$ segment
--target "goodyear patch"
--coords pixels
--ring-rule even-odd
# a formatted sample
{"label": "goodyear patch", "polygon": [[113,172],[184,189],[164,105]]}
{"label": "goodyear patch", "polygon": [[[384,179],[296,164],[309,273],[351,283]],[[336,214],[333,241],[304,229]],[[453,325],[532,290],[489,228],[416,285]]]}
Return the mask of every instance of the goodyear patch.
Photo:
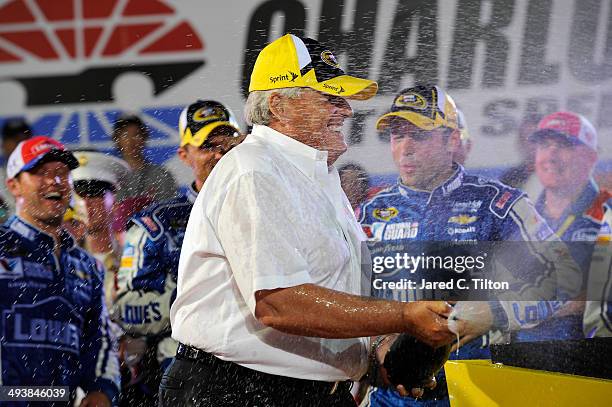
{"label": "goodyear patch", "polygon": [[384,221],[388,221],[393,218],[397,216],[399,212],[397,208],[393,207],[389,207],[391,208],[378,208],[374,209],[373,214],[374,217],[376,218]]}

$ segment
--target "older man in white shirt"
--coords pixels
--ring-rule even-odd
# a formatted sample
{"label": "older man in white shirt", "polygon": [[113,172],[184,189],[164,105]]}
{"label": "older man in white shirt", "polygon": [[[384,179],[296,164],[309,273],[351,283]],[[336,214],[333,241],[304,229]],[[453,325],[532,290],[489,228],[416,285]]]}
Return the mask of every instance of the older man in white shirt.
{"label": "older man in white shirt", "polygon": [[453,340],[445,319],[451,307],[442,302],[399,303],[362,297],[361,243],[364,238],[332,164],[348,149],[341,131],[344,120],[353,114],[346,98],[366,100],[377,92],[377,83],[344,74],[331,51],[312,39],[286,35],[262,49],[252,73],[246,112],[247,120],[254,125],[251,135],[217,164],[195,202],[186,231],[179,265],[177,295],[171,310],[172,337],[180,342],[177,356],[163,378],[160,390],[160,405],[223,406],[263,405],[268,406],[351,406],[350,383],[367,373],[371,337],[404,331],[435,347]]}

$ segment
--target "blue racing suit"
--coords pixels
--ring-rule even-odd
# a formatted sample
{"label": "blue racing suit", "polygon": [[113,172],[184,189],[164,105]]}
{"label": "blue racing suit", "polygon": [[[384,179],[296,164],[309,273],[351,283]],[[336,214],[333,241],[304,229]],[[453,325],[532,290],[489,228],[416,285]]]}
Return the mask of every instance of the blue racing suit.
{"label": "blue racing suit", "polygon": [[[467,174],[460,165],[456,165],[454,174],[444,183],[430,192],[411,189],[400,182],[380,192],[360,208],[360,222],[369,240],[368,245],[373,256],[393,257],[404,242],[479,241],[541,241],[555,238],[551,230],[537,213],[523,192],[492,180]],[[500,331],[534,325],[549,316],[552,311],[537,301],[526,302],[510,297],[508,301],[493,301],[494,326],[497,330],[461,347],[458,354],[453,353],[450,358],[465,359],[481,359],[490,357],[488,346],[491,335],[496,338],[502,335]],[[543,261],[546,257],[551,258],[553,253],[538,253],[542,248],[524,243],[522,253],[506,257],[506,261],[514,259],[522,262],[516,266],[524,269],[525,259],[531,257],[532,283],[540,276],[550,276],[555,266],[551,261]],[[400,397],[394,390],[379,388],[369,395],[372,406],[435,405],[448,405],[448,399],[423,401]],[[419,290],[394,290],[376,289],[373,285],[373,296],[404,301],[426,299]],[[569,287],[580,277],[576,266],[568,254],[555,259],[556,263],[564,263],[572,277]],[[548,294],[539,295],[538,286],[528,287],[530,281],[523,276],[519,279],[507,279],[532,291],[531,298],[551,298]],[[403,276],[400,272],[394,278],[399,280]],[[438,381],[443,385],[443,376]]]}
{"label": "blue racing suit", "polygon": [[[610,195],[607,191],[599,189],[593,179],[585,187],[576,200],[566,210],[558,219],[554,219],[546,215],[545,206],[545,192],[541,194],[535,205],[536,209],[542,216],[550,227],[563,241],[570,242],[577,242],[581,241],[594,242],[599,232],[603,219],[603,208]],[[576,250],[572,250],[573,246],[578,250],[581,246],[575,246],[569,245],[571,254],[583,270],[588,270],[590,263],[592,251]]]}
{"label": "blue racing suit", "polygon": [[73,238],[64,230],[60,237],[60,253],[58,257],[54,252],[54,239],[17,216],[12,216],[0,229],[0,307],[2,311],[1,327],[1,377],[3,386],[69,386],[73,398],[76,388],[80,387],[87,392],[98,391],[105,393],[111,401],[116,401],[119,390],[119,365],[116,350],[116,342],[109,329],[109,318],[104,299],[102,266],[88,253],[76,245]]}
{"label": "blue racing suit", "polygon": [[[568,242],[568,246],[573,257],[580,267],[586,279],[591,262],[595,241],[602,226],[605,205],[610,196],[609,192],[600,189],[592,179],[584,188],[578,197],[564,212],[557,220],[547,216],[545,209],[545,191],[541,195],[536,204],[536,208],[551,228],[563,241]],[[579,339],[584,337],[582,315],[572,315],[553,318],[531,329],[517,331],[514,335],[513,340],[518,341],[534,341],[568,339]],[[586,281],[582,282],[586,286]]]}
{"label": "blue racing suit", "polygon": [[586,338],[597,337],[612,337],[612,198],[604,205],[603,222],[597,237],[590,267],[588,283],[587,300],[585,307],[583,323],[584,334]]}
{"label": "blue racing suit", "polygon": [[163,369],[175,355],[177,344],[171,337],[169,314],[171,305],[176,295],[176,283],[178,263],[186,226],[197,192],[191,187],[173,199],[154,204],[134,216],[131,220],[132,225],[128,230],[118,274],[118,294],[113,309],[113,315],[129,335],[154,338],[157,348],[157,359]]}

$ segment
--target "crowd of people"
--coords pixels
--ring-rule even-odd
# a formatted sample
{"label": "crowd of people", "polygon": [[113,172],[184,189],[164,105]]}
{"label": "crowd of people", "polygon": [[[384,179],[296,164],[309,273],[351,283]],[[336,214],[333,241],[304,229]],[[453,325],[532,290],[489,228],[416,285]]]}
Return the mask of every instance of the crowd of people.
{"label": "crowd of people", "polygon": [[[529,120],[522,132],[526,160],[496,180],[474,175],[463,167],[472,147],[465,117],[449,94],[434,83],[403,89],[376,123],[376,130],[386,134],[398,175],[395,186],[371,185],[363,168],[352,162],[335,170],[334,164],[348,148],[340,129],[353,112],[348,100],[367,100],[377,93],[377,83],[345,74],[329,48],[311,39],[286,34],[261,50],[252,72],[244,116],[252,131],[245,135],[230,109],[215,100],[199,100],[185,107],[176,126],[181,140],[176,155],[193,172],[193,182],[180,189],[169,171],[146,160],[147,127],[137,115],[124,115],[114,123],[112,137],[118,156],[88,149],[70,150],[49,136],[35,135],[24,119],[7,120],[2,131],[2,149],[7,161],[0,198],[0,233],[1,383],[5,386],[69,386],[70,402],[85,406],[260,406],[450,405],[443,371],[417,384],[399,382],[384,369],[406,334],[434,348],[454,343],[453,359],[489,358],[490,342],[576,339],[612,335],[611,253],[612,195],[594,181],[593,174],[598,158],[598,131],[583,115],[564,111]],[[362,243],[391,258],[403,242],[525,242],[522,252],[503,257],[507,277],[520,291],[472,304],[479,318],[458,320],[458,329],[451,330],[448,323],[454,304],[423,297],[416,291],[400,301],[391,292],[373,290]]]}

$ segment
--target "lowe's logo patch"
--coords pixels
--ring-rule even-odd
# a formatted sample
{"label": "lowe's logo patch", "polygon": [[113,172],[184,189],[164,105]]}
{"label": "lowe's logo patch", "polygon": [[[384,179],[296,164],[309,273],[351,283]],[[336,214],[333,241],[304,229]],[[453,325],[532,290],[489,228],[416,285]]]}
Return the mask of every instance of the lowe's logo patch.
{"label": "lowe's logo patch", "polygon": [[68,301],[60,297],[52,297],[36,304],[16,304],[9,310],[2,311],[2,322],[4,329],[5,346],[12,346],[22,348],[33,348],[37,349],[44,348],[61,351],[67,351],[79,355],[82,317],[71,311]]}

